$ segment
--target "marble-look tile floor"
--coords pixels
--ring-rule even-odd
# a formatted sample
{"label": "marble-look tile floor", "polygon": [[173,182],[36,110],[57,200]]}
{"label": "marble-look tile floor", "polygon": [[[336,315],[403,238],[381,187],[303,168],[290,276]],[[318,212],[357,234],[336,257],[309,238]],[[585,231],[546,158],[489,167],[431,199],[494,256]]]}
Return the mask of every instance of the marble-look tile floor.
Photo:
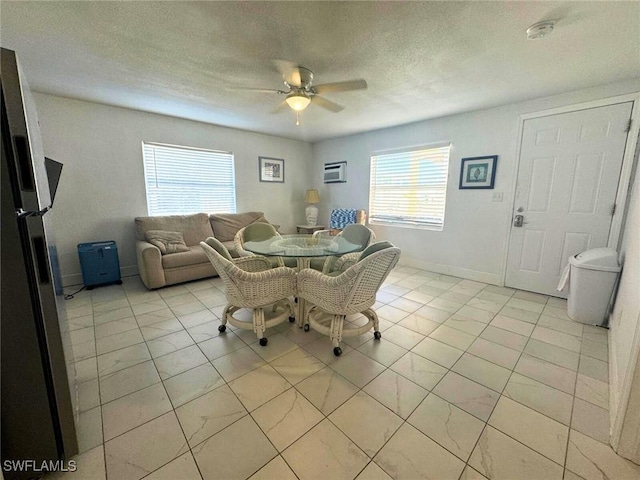
{"label": "marble-look tile floor", "polygon": [[219,316],[225,303],[221,282],[215,278],[148,292],[137,278],[127,278],[122,286],[107,286],[79,294],[66,304],[77,379],[78,433],[81,453],[77,458],[79,472],[67,474],[69,478],[122,480],[259,479],[493,479],[515,480],[640,479],[640,467],[616,455],[608,445],[609,415],[607,330],[572,322],[566,314],[566,301],[400,266],[393,271],[379,293],[376,308],[381,320],[382,341],[374,341],[372,333],[344,339],[342,357],[335,358],[327,338],[286,323],[267,331],[268,346],[259,346],[253,332],[229,328],[225,334],[218,334]]}

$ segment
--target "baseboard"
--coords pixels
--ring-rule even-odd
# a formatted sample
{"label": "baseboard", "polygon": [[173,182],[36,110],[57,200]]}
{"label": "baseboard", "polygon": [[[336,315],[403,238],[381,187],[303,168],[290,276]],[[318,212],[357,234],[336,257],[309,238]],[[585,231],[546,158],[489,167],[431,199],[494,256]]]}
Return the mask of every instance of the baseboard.
{"label": "baseboard", "polygon": [[[621,431],[621,427],[617,422],[617,415],[620,414],[619,409],[620,395],[622,388],[618,374],[616,343],[612,338],[615,333],[609,330],[608,341],[609,363],[609,413],[610,420],[609,425],[610,442],[613,448],[617,451],[619,444]],[[611,321],[611,314],[608,320]]]}
{"label": "baseboard", "polygon": [[[415,267],[437,273],[454,276],[475,281],[501,286],[503,285],[499,274],[492,274],[459,267],[452,266],[433,263],[411,258],[401,257],[399,264],[403,266]],[[82,273],[74,273],[76,274],[62,275],[62,279],[63,287],[83,285]],[[138,270],[136,265],[120,267],[122,277],[128,277],[138,275]]]}
{"label": "baseboard", "polygon": [[424,261],[413,258],[401,257],[399,263],[402,266],[414,267],[437,273],[453,276],[494,285],[503,286],[501,275],[478,271],[454,266],[438,264]]}
{"label": "baseboard", "polygon": [[82,276],[79,272],[78,274],[63,275],[61,276],[62,280],[63,287],[76,286],[82,285],[83,283]]}
{"label": "baseboard", "polygon": [[[73,273],[75,274],[61,275],[63,287],[78,286],[83,285],[82,273]],[[130,266],[120,267],[121,277],[127,277],[134,276],[138,275],[138,270],[136,265]]]}

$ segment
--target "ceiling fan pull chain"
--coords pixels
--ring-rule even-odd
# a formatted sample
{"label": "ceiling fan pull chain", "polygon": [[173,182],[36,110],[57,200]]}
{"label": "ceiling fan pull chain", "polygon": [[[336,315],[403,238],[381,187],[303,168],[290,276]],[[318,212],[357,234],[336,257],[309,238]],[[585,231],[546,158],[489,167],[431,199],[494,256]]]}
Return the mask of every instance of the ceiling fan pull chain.
{"label": "ceiling fan pull chain", "polygon": [[299,113],[301,112],[297,111],[296,112],[296,126],[299,126],[300,125],[299,118]]}

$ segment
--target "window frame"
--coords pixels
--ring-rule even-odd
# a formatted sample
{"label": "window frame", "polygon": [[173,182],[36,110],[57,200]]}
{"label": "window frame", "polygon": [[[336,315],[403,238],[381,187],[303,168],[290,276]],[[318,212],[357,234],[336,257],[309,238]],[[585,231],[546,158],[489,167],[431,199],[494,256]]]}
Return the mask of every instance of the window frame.
{"label": "window frame", "polygon": [[[375,151],[370,156],[369,209],[369,223],[373,225],[435,231],[440,231],[444,230],[451,161],[451,152],[452,146],[451,142],[440,142],[435,144],[420,145],[387,150]],[[385,213],[375,213],[380,210],[380,205],[376,206],[373,200],[377,190],[384,189],[379,180],[380,173],[377,173],[380,161],[392,161],[391,157],[407,154],[407,155],[441,149],[446,149],[446,167],[434,172],[441,177],[435,188],[442,188],[442,193],[435,196],[441,196],[442,207],[438,214],[441,219],[439,223],[423,222],[412,220],[412,215],[407,214],[393,221],[388,221],[378,218]],[[407,185],[402,191],[419,195],[415,186]],[[421,178],[408,175],[400,179],[416,182]],[[423,159],[416,162],[416,168],[423,161],[428,159]],[[408,157],[407,162],[412,161]],[[413,218],[417,217],[414,213]]]}

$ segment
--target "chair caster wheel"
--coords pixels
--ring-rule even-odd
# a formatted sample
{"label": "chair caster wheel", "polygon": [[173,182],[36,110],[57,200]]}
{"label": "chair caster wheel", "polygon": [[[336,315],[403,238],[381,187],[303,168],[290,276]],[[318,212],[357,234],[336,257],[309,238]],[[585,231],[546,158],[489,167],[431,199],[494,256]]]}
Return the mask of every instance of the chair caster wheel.
{"label": "chair caster wheel", "polygon": [[375,332],[374,333],[374,339],[379,340],[381,337],[381,333],[377,331]]}
{"label": "chair caster wheel", "polygon": [[262,346],[266,346],[268,342],[268,339],[265,337],[259,339],[259,344]]}
{"label": "chair caster wheel", "polygon": [[289,318],[289,322],[291,323],[295,322],[295,318],[294,316],[290,316]]}
{"label": "chair caster wheel", "polygon": [[309,324],[305,324],[303,328],[305,332],[308,332],[310,330],[310,326]]}
{"label": "chair caster wheel", "polygon": [[342,353],[342,349],[339,347],[335,347],[333,350],[334,355],[337,357],[341,355]]}
{"label": "chair caster wheel", "polygon": [[218,331],[221,333],[225,332],[226,330],[226,325],[221,325],[218,327]]}

